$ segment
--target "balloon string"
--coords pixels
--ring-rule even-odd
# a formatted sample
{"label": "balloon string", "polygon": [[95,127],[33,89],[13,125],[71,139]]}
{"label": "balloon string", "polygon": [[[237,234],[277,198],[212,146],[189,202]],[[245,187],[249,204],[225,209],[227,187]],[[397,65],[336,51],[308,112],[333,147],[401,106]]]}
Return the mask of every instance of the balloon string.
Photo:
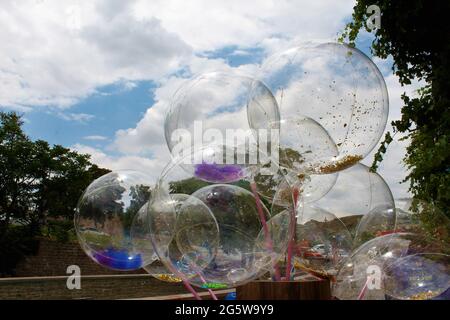
{"label": "balloon string", "polygon": [[[256,204],[258,213],[263,226],[263,227],[266,243],[267,248],[273,252],[273,246],[266,220],[262,207],[260,199],[256,189],[256,183],[252,182],[250,185],[253,193],[256,200]],[[275,277],[276,281],[280,281],[281,279],[280,271],[277,263],[274,263],[274,265]]]}
{"label": "balloon string", "polygon": [[[206,285],[207,283],[207,282],[203,276],[201,274],[198,267],[192,263],[192,265],[190,262],[190,266],[199,277],[203,284]],[[212,290],[208,288],[207,290],[213,300],[218,300],[217,296],[215,294]]]}
{"label": "balloon string", "polygon": [[202,300],[202,299],[199,295],[193,288],[186,279],[185,280],[183,276],[182,281],[186,289],[198,300]]}
{"label": "balloon string", "polygon": [[291,214],[290,229],[290,233],[291,237],[289,242],[287,256],[287,261],[285,274],[286,276],[286,280],[289,281],[290,277],[292,262],[293,249],[295,240],[295,213],[297,208],[297,204],[299,193],[298,187],[294,187],[293,192],[293,199],[294,203],[293,210]]}
{"label": "balloon string", "polygon": [[[215,294],[211,289],[207,289],[207,290],[212,298],[214,300],[218,300],[217,296]],[[207,283],[203,276],[199,273],[201,272],[197,272],[198,275],[203,283],[205,284]]]}
{"label": "balloon string", "polygon": [[213,300],[216,300],[217,302],[218,299],[214,292],[210,289],[208,289],[208,291]]}
{"label": "balloon string", "polygon": [[362,300],[364,297],[367,290],[367,286],[368,286],[369,279],[367,279],[360,293],[359,294],[357,299],[360,300]]}
{"label": "balloon string", "polygon": [[184,286],[196,299],[197,300],[202,300],[202,298],[200,296],[194,289],[187,280],[185,276],[175,268],[167,264],[167,266],[171,272],[181,279]]}

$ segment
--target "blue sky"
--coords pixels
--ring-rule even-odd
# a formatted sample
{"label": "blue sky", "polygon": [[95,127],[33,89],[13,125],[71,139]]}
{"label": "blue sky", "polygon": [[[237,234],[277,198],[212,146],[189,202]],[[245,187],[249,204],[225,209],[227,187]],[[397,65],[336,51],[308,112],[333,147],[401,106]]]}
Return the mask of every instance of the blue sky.
{"label": "blue sky", "polygon": [[[51,107],[40,107],[25,113],[25,121],[24,130],[34,139],[43,139],[53,144],[59,144],[69,147],[79,142],[98,147],[103,147],[107,142],[112,140],[116,131],[133,126],[142,118],[146,110],[154,103],[153,92],[155,85],[152,81],[140,81],[132,83],[132,88],[127,88],[125,84],[121,82],[98,88],[97,92],[77,103],[68,110],[57,110]],[[70,118],[72,114],[82,114],[92,116],[87,119],[74,120]]]}

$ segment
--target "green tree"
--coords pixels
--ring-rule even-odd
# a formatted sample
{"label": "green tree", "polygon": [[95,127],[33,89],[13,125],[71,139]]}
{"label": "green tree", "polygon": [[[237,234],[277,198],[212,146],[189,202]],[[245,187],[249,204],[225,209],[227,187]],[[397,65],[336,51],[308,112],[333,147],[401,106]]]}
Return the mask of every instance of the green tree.
{"label": "green tree", "polygon": [[138,215],[139,210],[149,201],[151,195],[151,191],[148,186],[140,185],[135,185],[130,188],[130,194],[131,200],[129,206],[126,211],[121,217],[122,222],[125,228],[126,229],[131,230],[132,223],[134,218]]}
{"label": "green tree", "polygon": [[72,220],[78,200],[83,191],[93,180],[109,171],[92,164],[89,160],[89,155],[83,155],[58,145],[52,147],[46,142],[41,140],[33,141],[23,132],[22,127],[23,123],[20,116],[15,113],[0,112],[0,262],[0,273],[11,273],[15,264],[22,254],[28,253],[36,236],[44,233],[44,235],[55,234],[60,238],[67,238],[69,230],[73,228]]}
{"label": "green tree", "polygon": [[[450,89],[450,25],[447,17],[450,7],[450,1],[402,0],[357,0],[354,9],[352,21],[347,26],[341,40],[347,40],[353,46],[361,28],[370,31],[366,23],[371,14],[366,12],[369,5],[378,5],[381,11],[381,28],[376,30],[372,46],[372,54],[384,59],[391,56],[394,62],[392,69],[398,77],[402,85],[410,85],[413,80],[422,80],[425,84],[418,92],[417,98],[402,94],[403,103],[401,119],[392,123],[395,132],[404,133],[411,141],[404,160],[411,171],[405,180],[410,182],[410,190],[416,199],[421,199],[433,204],[445,211],[450,216],[448,209],[450,202]],[[392,140],[392,134],[388,132],[374,160],[373,169],[375,170],[382,159],[388,145]]]}

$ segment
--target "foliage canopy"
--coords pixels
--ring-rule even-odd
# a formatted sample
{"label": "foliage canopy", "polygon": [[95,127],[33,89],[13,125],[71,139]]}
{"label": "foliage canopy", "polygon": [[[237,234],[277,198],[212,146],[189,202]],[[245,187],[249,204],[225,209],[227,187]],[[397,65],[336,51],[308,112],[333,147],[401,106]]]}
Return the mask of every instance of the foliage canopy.
{"label": "foliage canopy", "polygon": [[10,273],[13,266],[23,253],[27,253],[32,246],[33,239],[39,235],[53,235],[62,240],[66,240],[73,225],[72,220],[78,200],[83,191],[93,180],[109,171],[99,167],[89,162],[89,155],[84,155],[58,145],[51,146],[43,140],[32,141],[22,130],[23,123],[20,116],[15,113],[0,112],[0,261],[0,273]]}
{"label": "foliage canopy", "polygon": [[[347,25],[341,39],[353,45],[362,29],[370,30],[366,24],[372,13],[367,13],[367,8],[372,5],[377,5],[381,12],[381,27],[376,30],[372,46],[372,54],[383,59],[392,56],[394,63],[392,68],[402,85],[410,85],[413,80],[423,81],[424,85],[418,92],[417,98],[402,94],[403,103],[401,119],[392,123],[395,132],[404,133],[411,141],[404,160],[411,173],[404,179],[409,182],[411,191],[414,197],[436,205],[450,216],[447,209],[450,204],[450,77],[450,26],[447,15],[450,10],[450,1],[405,0],[357,0],[354,9],[352,21]],[[389,131],[374,160],[373,169],[376,169],[393,137]]]}

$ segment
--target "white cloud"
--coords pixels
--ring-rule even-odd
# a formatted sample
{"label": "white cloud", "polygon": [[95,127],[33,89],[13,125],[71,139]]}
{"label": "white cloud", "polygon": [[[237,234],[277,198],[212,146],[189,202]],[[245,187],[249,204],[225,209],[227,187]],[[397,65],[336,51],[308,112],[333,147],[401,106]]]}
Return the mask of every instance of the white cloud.
{"label": "white cloud", "polygon": [[339,1],[327,0],[318,1],[298,0],[283,0],[279,1],[261,0],[250,1],[230,0],[226,1],[216,0],[194,0],[190,1],[162,0],[151,1],[139,0],[136,4],[136,12],[139,17],[157,16],[162,21],[162,25],[168,30],[176,33],[196,50],[212,50],[228,45],[235,45],[245,47],[253,46],[265,39],[276,36],[288,38],[299,37],[304,38],[333,37],[343,24],[343,17],[351,14],[354,1],[350,0]]}
{"label": "white cloud", "polygon": [[94,115],[83,113],[68,113],[58,112],[57,115],[62,119],[68,121],[74,121],[82,123],[86,123],[94,119],[95,117]]}
{"label": "white cloud", "polygon": [[189,46],[180,39],[178,35],[169,32],[162,27],[160,20],[154,17],[138,20],[134,17],[132,9],[133,1],[113,1],[99,0],[90,2],[71,0],[62,2],[55,0],[37,2],[30,0],[18,1],[4,0],[0,9],[0,39],[2,46],[0,53],[0,105],[16,108],[47,106],[67,107],[94,92],[97,87],[123,80],[129,81],[147,79],[156,79],[176,70],[183,59],[191,54]]}
{"label": "white cloud", "polygon": [[111,170],[124,170],[128,169],[141,171],[149,174],[156,180],[165,166],[168,162],[168,159],[162,159],[162,157],[156,159],[152,159],[136,156],[121,156],[117,157],[111,156],[99,149],[90,147],[82,144],[75,144],[72,149],[80,153],[91,155],[91,161],[99,166],[107,168]]}
{"label": "white cloud", "polygon": [[193,48],[195,52],[214,50],[230,44],[248,48],[260,44],[272,37],[292,38],[331,37],[343,26],[343,18],[351,13],[353,0],[336,2],[331,0],[313,1],[302,0],[292,1],[209,1],[203,0],[187,1],[97,0],[93,1],[69,0],[65,1],[51,0],[42,1],[28,0],[19,1],[3,0],[0,10],[0,40],[2,44],[0,55],[0,105],[23,110],[36,106],[48,106],[69,107],[81,99],[95,92],[97,87],[121,80],[129,81],[146,79],[157,80],[191,62]]}
{"label": "white cloud", "polygon": [[99,135],[90,135],[92,136],[87,136],[83,137],[84,140],[99,141],[103,141],[108,139],[107,137]]}

